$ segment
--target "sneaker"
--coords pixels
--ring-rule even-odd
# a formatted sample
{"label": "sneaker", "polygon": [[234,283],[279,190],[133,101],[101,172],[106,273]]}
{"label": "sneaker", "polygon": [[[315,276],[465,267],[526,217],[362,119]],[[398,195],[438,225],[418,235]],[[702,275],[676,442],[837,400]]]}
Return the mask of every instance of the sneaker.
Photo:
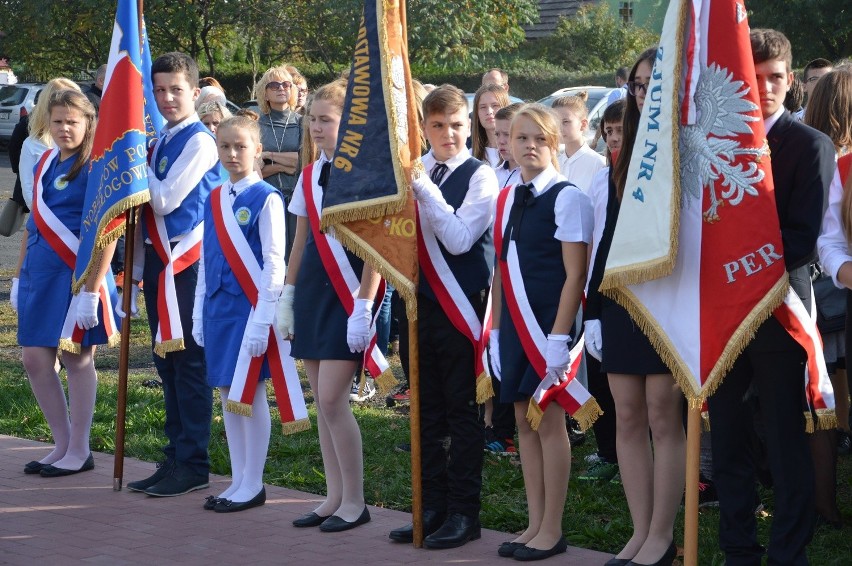
{"label": "sneaker", "polygon": [[585,473],[577,476],[578,481],[611,481],[619,472],[618,464],[608,462],[608,461],[599,458],[596,462],[589,466]]}
{"label": "sneaker", "polygon": [[368,400],[376,394],[376,389],[371,380],[367,379],[364,383],[363,388],[359,395],[360,383],[355,382],[350,393],[350,401],[359,402],[363,402]]}
{"label": "sneaker", "polygon": [[568,431],[570,443],[573,448],[584,444],[586,439],[586,433],[580,430],[579,423],[570,416],[566,415],[566,424]]}
{"label": "sneaker", "polygon": [[395,450],[399,452],[408,453],[410,453],[411,449],[411,447],[410,443],[403,443],[395,446]]}
{"label": "sneaker", "polygon": [[151,487],[152,487],[169,475],[174,467],[174,460],[165,460],[156,464],[157,469],[154,474],[145,479],[132,482],[129,482],[126,486],[128,490],[136,492],[144,492]]}
{"label": "sneaker", "polygon": [[613,477],[610,481],[610,483],[618,485],[622,484],[621,476],[619,471]]}
{"label": "sneaker", "polygon": [[717,493],[714,485],[712,481],[702,476],[700,476],[698,484],[699,494],[699,508],[710,507],[718,507],[719,503]]}
{"label": "sneaker", "polygon": [[492,453],[503,456],[514,456],[518,454],[513,439],[496,439],[496,438],[485,446],[485,450]]}
{"label": "sneaker", "polygon": [[179,466],[175,466],[167,476],[143,492],[150,496],[161,497],[170,497],[182,495],[197,490],[205,488],[209,486],[209,478],[207,474],[194,474]]}
{"label": "sneaker", "polygon": [[596,452],[595,452],[588,455],[584,458],[585,462],[590,466],[596,463],[605,460]]}
{"label": "sneaker", "polygon": [[392,407],[398,404],[405,404],[410,402],[410,388],[399,388],[397,391],[391,394],[386,397],[386,403],[387,407]]}

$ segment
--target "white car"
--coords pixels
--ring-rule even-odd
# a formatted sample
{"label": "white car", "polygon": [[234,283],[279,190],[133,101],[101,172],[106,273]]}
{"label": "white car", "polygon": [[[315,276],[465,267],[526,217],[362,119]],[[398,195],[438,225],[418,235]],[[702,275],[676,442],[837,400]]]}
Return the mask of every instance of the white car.
{"label": "white car", "polygon": [[[613,87],[591,86],[579,86],[560,89],[548,96],[539,100],[538,102],[547,106],[551,106],[556,99],[561,97],[578,95],[581,91],[585,91],[589,94],[586,103],[588,114],[589,126],[585,134],[587,141],[590,145],[593,141],[604,112],[607,106],[607,99],[612,91],[617,90]],[[604,145],[602,139],[595,149],[600,152],[603,150]]]}
{"label": "white car", "polygon": [[8,143],[14,129],[21,117],[32,111],[36,95],[45,85],[29,83],[18,83],[20,84],[0,86],[0,141]]}

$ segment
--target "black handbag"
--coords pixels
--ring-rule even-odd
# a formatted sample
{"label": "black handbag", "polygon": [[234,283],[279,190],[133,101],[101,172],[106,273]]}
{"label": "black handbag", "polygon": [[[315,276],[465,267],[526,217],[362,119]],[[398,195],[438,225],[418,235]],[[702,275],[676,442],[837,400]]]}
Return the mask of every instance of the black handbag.
{"label": "black handbag", "polygon": [[845,330],[846,312],[846,289],[841,289],[836,287],[831,277],[823,273],[812,282],[817,314],[817,324],[819,331],[823,334],[828,334]]}

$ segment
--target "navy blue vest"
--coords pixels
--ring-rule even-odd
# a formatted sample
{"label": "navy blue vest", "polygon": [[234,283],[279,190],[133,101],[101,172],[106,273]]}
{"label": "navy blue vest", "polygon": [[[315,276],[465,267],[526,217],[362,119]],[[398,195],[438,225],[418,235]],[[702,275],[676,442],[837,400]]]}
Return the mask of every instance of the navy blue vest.
{"label": "navy blue vest", "polygon": [[[487,288],[493,271],[494,251],[491,228],[489,228],[473,245],[468,251],[459,255],[454,255],[448,252],[438,239],[438,245],[443,256],[465,295],[468,296]],[[441,191],[446,202],[456,210],[461,206],[468,191],[471,178],[479,168],[487,165],[480,161],[471,157],[453,171],[440,187]],[[419,279],[420,283],[419,292],[432,300],[437,301],[436,296],[421,272]]]}

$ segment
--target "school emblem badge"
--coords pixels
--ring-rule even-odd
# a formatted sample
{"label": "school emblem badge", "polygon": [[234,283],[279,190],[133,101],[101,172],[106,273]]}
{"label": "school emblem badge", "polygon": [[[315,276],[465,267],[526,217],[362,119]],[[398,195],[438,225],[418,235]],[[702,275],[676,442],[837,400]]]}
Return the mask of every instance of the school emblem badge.
{"label": "school emblem badge", "polygon": [[242,226],[244,226],[248,224],[251,218],[251,211],[246,207],[241,207],[235,211],[235,217],[238,223]]}
{"label": "school emblem badge", "polygon": [[168,164],[168,157],[165,156],[159,161],[158,166],[158,170],[160,174],[166,173],[165,172],[166,168]]}
{"label": "school emblem badge", "polygon": [[53,185],[55,189],[61,191],[67,188],[69,183],[65,175],[61,175],[55,179]]}

